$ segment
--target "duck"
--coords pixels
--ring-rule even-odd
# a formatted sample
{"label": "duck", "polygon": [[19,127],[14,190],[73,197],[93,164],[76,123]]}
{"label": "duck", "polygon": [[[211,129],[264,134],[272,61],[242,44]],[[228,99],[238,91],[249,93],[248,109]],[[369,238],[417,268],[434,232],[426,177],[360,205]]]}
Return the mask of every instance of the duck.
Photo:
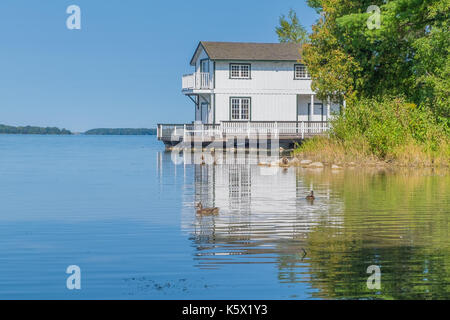
{"label": "duck", "polygon": [[219,208],[216,207],[212,208],[203,208],[203,206],[201,202],[198,202],[195,207],[197,208],[197,214],[202,215],[217,215],[219,212]]}
{"label": "duck", "polygon": [[315,200],[314,192],[312,189],[310,193],[306,198],[308,200]]}
{"label": "duck", "polygon": [[285,157],[283,157],[280,162],[280,166],[282,167],[286,167],[285,168],[289,166],[289,160]]}

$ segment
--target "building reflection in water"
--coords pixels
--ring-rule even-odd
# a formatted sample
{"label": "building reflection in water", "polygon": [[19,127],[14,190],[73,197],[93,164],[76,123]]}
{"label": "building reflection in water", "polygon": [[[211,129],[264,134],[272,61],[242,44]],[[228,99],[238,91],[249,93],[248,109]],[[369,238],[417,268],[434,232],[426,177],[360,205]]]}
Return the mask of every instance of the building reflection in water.
{"label": "building reflection in water", "polygon": [[[218,268],[221,264],[246,263],[280,263],[280,257],[287,254],[297,258],[303,262],[306,235],[319,223],[337,227],[342,223],[342,203],[330,200],[330,185],[325,181],[317,180],[321,175],[312,171],[306,180],[299,172],[300,168],[290,168],[286,170],[257,166],[258,160],[254,155],[226,155],[233,157],[232,161],[228,158],[219,165],[188,164],[202,162],[194,159],[200,154],[189,153],[183,155],[184,159],[177,170],[183,170],[185,176],[191,176],[193,181],[186,181],[186,185],[193,184],[193,188],[185,187],[182,221],[182,230],[188,233],[197,251],[195,259],[200,268]],[[199,201],[206,207],[220,207],[220,215],[213,217],[197,216],[193,205]],[[308,202],[305,197],[312,187],[315,191],[318,199],[313,203]],[[170,153],[162,153],[159,158],[166,164],[171,162]]]}
{"label": "building reflection in water", "polygon": [[[307,283],[313,290],[310,296],[322,298],[395,298],[407,299],[428,298],[449,298],[450,262],[448,199],[450,192],[450,176],[418,170],[412,172],[392,171],[388,169],[348,170],[336,172],[294,168],[285,170],[257,166],[258,161],[249,155],[236,156],[233,162],[227,161],[214,165],[187,164],[194,163],[192,157],[202,156],[189,153],[183,155],[183,162],[176,166],[172,162],[170,153],[160,153],[158,166],[161,179],[172,179],[174,175],[182,178],[183,207],[181,217],[181,229],[191,241],[194,249],[194,265],[200,268],[219,269],[231,264],[271,264],[280,284]],[[374,264],[382,266],[382,290],[373,292],[366,287],[367,267]],[[215,206],[220,208],[220,215],[212,217],[196,216],[194,203],[200,201],[207,207]],[[318,198],[310,204],[305,197],[312,188]],[[163,175],[164,169],[169,174]]]}

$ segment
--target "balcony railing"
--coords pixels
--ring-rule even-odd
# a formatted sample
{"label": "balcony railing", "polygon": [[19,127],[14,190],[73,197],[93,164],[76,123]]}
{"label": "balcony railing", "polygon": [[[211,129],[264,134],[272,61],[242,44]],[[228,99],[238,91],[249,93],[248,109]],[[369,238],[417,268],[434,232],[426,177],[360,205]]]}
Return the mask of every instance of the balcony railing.
{"label": "balcony railing", "polygon": [[182,88],[183,90],[204,89],[212,89],[212,83],[210,73],[205,73],[197,72],[197,73],[185,75],[182,78]]}
{"label": "balcony railing", "polygon": [[158,124],[157,136],[159,140],[180,140],[189,137],[199,137],[206,140],[214,138],[225,138],[228,136],[244,136],[248,137],[256,135],[268,135],[280,137],[299,138],[303,139],[307,137],[326,134],[329,130],[329,122],[325,121],[282,121],[278,122],[272,121],[256,121],[249,122],[227,121],[223,121],[219,124],[203,124],[199,123],[183,124]]}

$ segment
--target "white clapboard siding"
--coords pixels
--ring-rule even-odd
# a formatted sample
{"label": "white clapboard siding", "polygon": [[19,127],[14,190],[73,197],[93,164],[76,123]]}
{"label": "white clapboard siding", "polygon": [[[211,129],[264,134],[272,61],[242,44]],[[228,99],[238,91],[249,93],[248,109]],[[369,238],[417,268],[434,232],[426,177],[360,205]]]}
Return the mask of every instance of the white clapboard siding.
{"label": "white clapboard siding", "polygon": [[[298,92],[311,93],[311,80],[294,80],[294,66],[297,62],[276,62],[256,61],[246,62],[251,64],[251,79],[230,79],[229,69],[231,61],[217,61],[215,68],[216,88],[226,90],[234,89],[237,90],[245,90],[249,92],[262,93],[267,90],[279,90],[283,91],[290,90],[297,90]],[[241,61],[242,63],[246,63],[245,61]]]}

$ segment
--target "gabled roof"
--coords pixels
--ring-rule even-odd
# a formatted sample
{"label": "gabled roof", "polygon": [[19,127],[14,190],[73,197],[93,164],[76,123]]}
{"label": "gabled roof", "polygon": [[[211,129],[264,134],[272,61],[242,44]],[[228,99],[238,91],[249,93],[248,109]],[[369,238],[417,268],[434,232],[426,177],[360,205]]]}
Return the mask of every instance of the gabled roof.
{"label": "gabled roof", "polygon": [[200,48],[203,48],[211,60],[243,60],[252,61],[250,60],[259,61],[297,61],[301,59],[300,50],[300,45],[292,43],[255,43],[233,42],[213,42],[201,41],[198,46],[190,62],[192,65]]}

